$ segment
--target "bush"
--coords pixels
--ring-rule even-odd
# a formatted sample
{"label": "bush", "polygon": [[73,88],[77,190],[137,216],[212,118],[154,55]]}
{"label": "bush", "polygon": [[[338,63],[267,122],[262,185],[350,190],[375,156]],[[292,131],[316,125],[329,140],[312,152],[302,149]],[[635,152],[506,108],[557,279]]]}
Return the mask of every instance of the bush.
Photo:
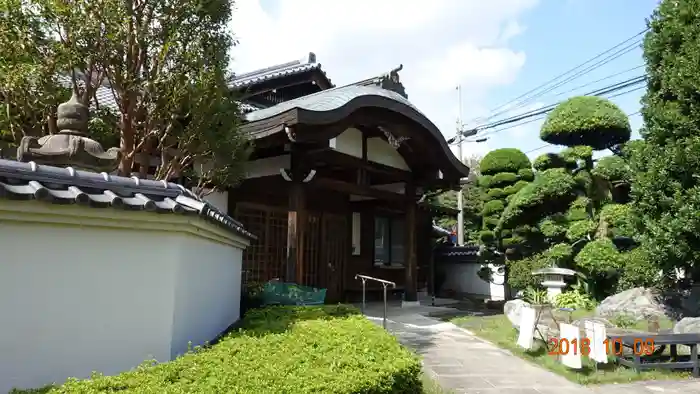
{"label": "bush", "polygon": [[592,274],[611,276],[615,274],[623,266],[622,262],[621,255],[610,239],[605,238],[603,239],[597,239],[586,244],[575,258],[575,262],[578,267],[583,269]]}
{"label": "bush", "polygon": [[633,214],[630,205],[620,204],[608,204],[602,207],[600,215],[601,220],[607,224],[608,232],[605,236],[610,236],[615,237],[619,236],[624,237],[637,238],[638,234],[635,226]]}
{"label": "bush", "polygon": [[626,162],[620,156],[607,156],[599,160],[592,172],[594,175],[611,182],[620,181],[630,181],[632,174],[630,169]]}
{"label": "bush", "polygon": [[529,184],[529,182],[522,180],[518,180],[515,184],[508,186],[503,189],[504,191],[507,195],[511,195],[515,194]]}
{"label": "bush", "polygon": [[503,202],[499,200],[492,200],[484,203],[482,210],[482,216],[490,216],[495,214],[499,214],[506,208]]}
{"label": "bush", "polygon": [[516,261],[511,260],[507,261],[508,269],[508,285],[517,290],[524,290],[530,287],[537,286],[541,283],[542,277],[532,275],[532,272],[538,269],[546,267],[546,261],[542,260],[539,255],[535,255]]}
{"label": "bush", "polygon": [[359,314],[355,308],[340,306],[316,307],[273,307],[250,311],[244,319],[242,329],[229,335],[211,347],[186,354],[170,362],[154,365],[146,365],[116,376],[98,376],[90,380],[71,380],[49,392],[59,393],[241,393],[422,393],[420,360],[409,351],[401,346],[394,337]]}
{"label": "bush", "polygon": [[587,219],[585,220],[581,220],[571,223],[566,233],[566,238],[573,242],[574,242],[594,233],[597,227],[597,225],[593,220]]}
{"label": "bush", "polygon": [[592,309],[595,305],[595,301],[588,295],[579,291],[570,291],[559,294],[556,298],[554,304],[558,308],[569,308],[577,310],[587,310]]}
{"label": "bush", "polygon": [[501,228],[511,228],[519,222],[522,224],[529,224],[528,220],[535,218],[541,217],[549,213],[557,212],[563,205],[567,205],[576,198],[573,193],[576,186],[574,179],[569,173],[562,169],[551,169],[543,172],[531,183],[519,191],[507,206],[502,216],[499,224]]}
{"label": "bush", "polygon": [[529,168],[525,168],[518,170],[517,174],[519,179],[523,181],[529,182],[533,181],[535,176],[533,170]]}
{"label": "bush", "polygon": [[558,168],[563,168],[567,167],[565,160],[557,154],[553,153],[546,153],[539,156],[535,159],[533,163],[533,167],[538,171],[544,171],[549,169]]}
{"label": "bush", "polygon": [[575,163],[579,160],[588,160],[592,159],[593,149],[589,146],[582,145],[584,146],[574,146],[567,148],[560,152],[560,156],[567,162]]}
{"label": "bush", "polygon": [[513,148],[504,148],[491,151],[481,160],[479,168],[482,175],[493,175],[504,172],[517,173],[519,169],[530,168],[531,164],[529,158],[520,150]]}
{"label": "bush", "polygon": [[541,129],[540,136],[543,141],[557,145],[574,146],[585,145],[597,150],[605,149],[615,145],[627,142],[631,135],[631,130],[628,117],[613,103],[606,99],[594,96],[578,96],[570,99],[558,105],[547,117]]}
{"label": "bush", "polygon": [[658,267],[654,265],[649,257],[647,247],[641,246],[627,252],[621,254],[621,259],[623,263],[623,268],[617,286],[617,292],[639,287],[653,287],[659,284],[660,278],[660,271]]}
{"label": "bush", "polygon": [[509,172],[502,172],[494,175],[492,179],[491,186],[494,187],[501,187],[511,185],[518,181],[518,177],[517,174]]}
{"label": "bush", "polygon": [[482,188],[487,188],[491,187],[491,185],[493,177],[488,175],[480,175],[477,181],[478,186]]}

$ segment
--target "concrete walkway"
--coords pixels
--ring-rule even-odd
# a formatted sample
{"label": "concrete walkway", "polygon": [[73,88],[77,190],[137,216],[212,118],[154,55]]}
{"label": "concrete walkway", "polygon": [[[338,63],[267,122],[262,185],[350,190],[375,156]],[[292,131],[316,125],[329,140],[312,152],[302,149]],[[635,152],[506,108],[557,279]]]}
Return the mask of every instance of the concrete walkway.
{"label": "concrete walkway", "polygon": [[[423,357],[424,369],[436,379],[442,387],[456,393],[483,394],[593,394],[592,390],[575,384],[561,377],[527,362],[512,354],[478,338],[453,324],[439,321],[405,309],[401,311],[391,307],[388,317],[387,328],[406,346],[413,349]],[[366,314],[370,320],[382,325],[382,311],[369,307]]]}
{"label": "concrete walkway", "polygon": [[[454,393],[483,394],[630,394],[700,394],[700,381],[663,381],[641,382],[584,387],[526,361],[475,336],[451,323],[443,322],[433,318],[427,317],[427,313],[443,312],[447,309],[423,306],[403,309],[397,306],[391,306],[388,313],[387,328],[406,346],[414,350],[423,357],[424,370],[435,378],[442,387]],[[383,306],[379,304],[368,305],[365,313],[369,319],[377,324],[382,325]]]}

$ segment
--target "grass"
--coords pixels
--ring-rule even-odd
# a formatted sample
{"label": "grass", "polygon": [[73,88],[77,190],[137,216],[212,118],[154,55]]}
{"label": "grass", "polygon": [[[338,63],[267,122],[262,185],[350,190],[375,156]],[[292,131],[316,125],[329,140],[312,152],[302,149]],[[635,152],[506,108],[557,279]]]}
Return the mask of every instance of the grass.
{"label": "grass", "polygon": [[[517,346],[517,331],[504,314],[490,316],[469,316],[450,318],[451,322],[472,332],[476,335],[491,342],[500,347],[508,350],[519,357],[532,362],[577,383],[585,385],[593,384],[622,383],[643,380],[657,380],[680,379],[688,378],[691,374],[683,372],[676,372],[661,370],[644,371],[639,373],[629,368],[619,366],[612,361],[607,364],[597,364],[582,355],[583,368],[579,371],[570,369],[559,362],[555,356],[549,355],[544,345],[536,350],[528,351]],[[590,311],[575,311],[572,315],[572,320],[592,315]],[[627,328],[634,328],[646,331],[646,322]],[[667,328],[671,322],[660,321],[661,328]]]}
{"label": "grass", "polygon": [[424,373],[422,376],[423,388],[423,394],[451,394],[454,393],[450,390],[445,389],[440,386],[439,382],[431,377]]}

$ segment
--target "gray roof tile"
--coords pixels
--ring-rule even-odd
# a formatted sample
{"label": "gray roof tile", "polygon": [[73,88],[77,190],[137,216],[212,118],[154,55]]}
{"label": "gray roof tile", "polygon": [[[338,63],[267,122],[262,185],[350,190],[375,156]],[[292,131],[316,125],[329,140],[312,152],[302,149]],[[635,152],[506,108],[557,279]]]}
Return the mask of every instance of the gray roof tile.
{"label": "gray roof tile", "polygon": [[272,117],[279,114],[295,108],[318,112],[330,111],[341,107],[358,97],[372,95],[385,97],[402,103],[410,107],[417,112],[422,114],[422,112],[404,97],[397,93],[377,86],[351,85],[330,89],[284,102],[271,107],[251,112],[246,115],[246,120],[250,122]]}
{"label": "gray roof tile", "polygon": [[254,71],[253,72],[239,75],[233,80],[232,87],[237,88],[243,88],[254,84],[263,82],[271,79],[298,74],[316,69],[320,70],[322,65],[318,64],[310,63],[303,64],[298,61]]}
{"label": "gray roof tile", "polygon": [[[95,94],[100,105],[111,109],[118,112],[119,109],[115,100],[115,96],[109,84],[105,83],[98,88]],[[244,102],[239,102],[240,108],[243,114],[258,110],[261,108]],[[72,82],[70,77],[65,75],[58,75],[58,82],[63,86],[68,88],[72,86]]]}
{"label": "gray roof tile", "polygon": [[181,185],[168,182],[113,176],[106,173],[94,173],[65,168],[41,165],[32,162],[24,163],[0,159],[0,198],[23,200],[37,200],[55,204],[76,204],[92,208],[113,208],[164,213],[197,215],[227,230],[252,239],[257,238],[244,229],[242,224],[196,196]]}

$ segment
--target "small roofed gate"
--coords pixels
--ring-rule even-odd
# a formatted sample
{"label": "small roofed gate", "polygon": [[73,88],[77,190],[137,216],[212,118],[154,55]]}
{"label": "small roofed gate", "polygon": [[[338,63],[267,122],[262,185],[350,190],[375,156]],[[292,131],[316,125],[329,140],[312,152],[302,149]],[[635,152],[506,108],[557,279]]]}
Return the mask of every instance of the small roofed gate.
{"label": "small roofed gate", "polygon": [[[348,229],[348,222],[345,215],[341,215],[313,212],[308,212],[304,248],[304,259],[300,262],[303,266],[303,277],[293,281],[299,284],[327,289],[327,300],[334,301],[341,297],[343,288],[342,275],[349,250]],[[258,237],[243,253],[243,283],[258,283],[276,279],[291,281],[286,277],[288,212],[283,208],[241,202],[236,205],[235,216],[249,231]]]}

